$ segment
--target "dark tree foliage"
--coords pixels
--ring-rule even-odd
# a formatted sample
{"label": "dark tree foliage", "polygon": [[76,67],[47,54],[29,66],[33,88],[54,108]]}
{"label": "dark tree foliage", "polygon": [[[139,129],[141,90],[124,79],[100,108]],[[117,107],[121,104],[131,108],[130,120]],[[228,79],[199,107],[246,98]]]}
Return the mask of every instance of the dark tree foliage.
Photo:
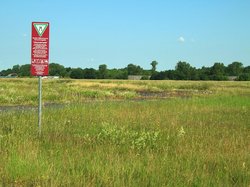
{"label": "dark tree foliage", "polygon": [[176,79],[179,80],[197,80],[199,79],[198,74],[196,70],[196,68],[192,67],[189,63],[185,62],[179,61],[176,66]]}
{"label": "dark tree foliage", "polygon": [[207,67],[204,67],[204,65],[201,69],[197,69],[197,73],[198,73],[199,80],[210,80],[210,76],[211,68]]}
{"label": "dark tree foliage", "polygon": [[19,74],[20,72],[20,65],[14,65],[12,69],[12,73]]}
{"label": "dark tree foliage", "polygon": [[166,72],[162,71],[160,72],[154,72],[150,78],[150,80],[163,80],[167,79],[167,75]]}
{"label": "dark tree foliage", "polygon": [[142,75],[143,71],[143,70],[144,69],[139,66],[132,64],[128,64],[127,68],[128,74],[129,75]]}
{"label": "dark tree foliage", "polygon": [[250,73],[250,66],[248,66],[243,69],[243,73]]}
{"label": "dark tree foliage", "polygon": [[103,79],[107,78],[107,71],[108,73],[107,69],[107,65],[105,64],[101,64],[103,65],[99,65],[99,69],[98,76],[99,79]]}
{"label": "dark tree foliage", "polygon": [[227,77],[225,73],[226,68],[223,63],[220,63],[216,62],[211,68],[211,73],[210,80],[227,80]]}
{"label": "dark tree foliage", "polygon": [[250,73],[244,73],[240,75],[238,79],[240,81],[250,81]]}
{"label": "dark tree foliage", "polygon": [[61,65],[56,63],[53,63],[49,64],[49,75],[52,76],[56,76],[65,77],[66,73],[66,68],[65,70],[64,66]]}
{"label": "dark tree foliage", "polygon": [[87,68],[83,70],[83,78],[86,79],[96,79],[97,77],[97,71],[95,69],[91,68]]}
{"label": "dark tree foliage", "polygon": [[72,69],[71,67],[66,67],[68,68],[65,68],[66,73],[65,77],[70,77],[70,76]]}
{"label": "dark tree foliage", "polygon": [[[77,68],[65,67],[59,64],[55,63],[51,63],[49,66],[49,75],[53,76],[68,77],[75,79],[128,79],[128,75],[139,75],[143,77],[142,79],[161,80],[228,80],[228,76],[234,76],[240,81],[250,81],[250,66],[244,67],[241,62],[233,62],[226,67],[223,63],[217,62],[211,67],[207,67],[197,68],[193,67],[188,63],[183,61],[179,61],[176,65],[175,70],[157,71],[155,66],[159,65],[157,61],[153,61],[149,64],[153,67],[148,70],[146,70],[139,66],[134,64],[128,64],[127,67],[119,69],[108,69],[106,64],[101,64],[97,70],[90,68]],[[30,77],[30,64],[26,64],[24,65],[13,65],[12,69],[8,69],[0,71],[0,76],[8,76],[14,74],[20,77]]]}
{"label": "dark tree foliage", "polygon": [[107,78],[110,79],[128,79],[128,73],[126,68],[122,69],[112,69],[108,70],[107,74]]}
{"label": "dark tree foliage", "polygon": [[5,70],[2,70],[0,74],[2,75],[0,76],[7,76],[12,73],[13,73],[12,70],[13,69],[9,69]]}
{"label": "dark tree foliage", "polygon": [[151,68],[152,74],[156,71],[156,67],[158,64],[158,62],[157,61],[153,61],[151,62],[152,70]]}
{"label": "dark tree foliage", "polygon": [[20,71],[18,75],[22,77],[26,77],[30,76],[30,66],[32,65],[28,64],[27,64],[20,66]]}
{"label": "dark tree foliage", "polygon": [[77,79],[83,79],[84,77],[83,70],[80,68],[75,68],[77,69],[72,69],[70,74],[70,78]]}
{"label": "dark tree foliage", "polygon": [[177,80],[177,72],[174,70],[167,70],[166,72],[167,78],[164,79],[174,80]]}
{"label": "dark tree foliage", "polygon": [[234,62],[230,64],[229,64],[226,69],[226,71],[227,75],[232,76],[239,76],[242,72],[243,74],[244,67],[243,69],[243,64],[239,62]]}

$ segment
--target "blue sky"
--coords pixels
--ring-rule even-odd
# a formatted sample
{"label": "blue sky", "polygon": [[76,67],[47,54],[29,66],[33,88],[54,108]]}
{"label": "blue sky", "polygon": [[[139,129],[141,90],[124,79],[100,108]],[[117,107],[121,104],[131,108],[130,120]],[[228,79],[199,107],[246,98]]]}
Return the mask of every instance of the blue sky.
{"label": "blue sky", "polygon": [[16,64],[30,64],[31,26],[31,21],[50,21],[50,62],[56,62],[68,67],[79,67],[83,68],[90,67],[97,68],[101,64],[107,64],[109,68],[120,68],[125,67],[130,63],[139,65],[146,69],[151,68],[150,63],[154,60],[158,61],[158,70],[173,69],[178,61],[185,61],[196,67],[211,66],[216,62],[223,62],[226,66],[234,61],[240,61],[246,66],[250,66],[250,10],[250,0],[211,0],[207,1],[197,0],[122,0],[72,0],[68,1],[58,0],[1,0],[0,5],[0,19],[1,23],[0,36],[0,70],[10,68]]}

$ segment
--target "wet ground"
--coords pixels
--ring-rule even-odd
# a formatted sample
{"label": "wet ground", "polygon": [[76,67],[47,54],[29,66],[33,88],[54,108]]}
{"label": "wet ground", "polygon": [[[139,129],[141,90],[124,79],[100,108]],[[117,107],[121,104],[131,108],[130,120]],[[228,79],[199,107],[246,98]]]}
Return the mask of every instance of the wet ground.
{"label": "wet ground", "polygon": [[[30,106],[21,105],[17,106],[0,106],[0,112],[11,111],[36,111],[38,110],[38,106]],[[51,103],[47,103],[49,104],[44,104],[43,107],[48,108],[61,108],[66,106],[69,104],[63,104]]]}
{"label": "wet ground", "polygon": [[[95,102],[93,103],[99,102],[103,102],[107,101],[112,102],[134,101],[140,102],[138,101],[155,100],[162,100],[174,98],[179,98],[186,99],[191,98],[193,94],[192,92],[184,91],[179,91],[163,92],[159,92],[139,91],[138,93],[137,91],[138,97],[131,99],[116,99],[118,100],[110,99],[105,100],[91,99],[87,99],[81,104]],[[38,106],[32,106],[19,105],[15,106],[0,106],[0,112],[9,111],[29,111],[33,110],[36,111],[38,110]],[[66,106],[73,105],[77,104],[75,103],[71,103],[67,104],[63,103],[44,103],[43,106],[45,108],[62,108]]]}

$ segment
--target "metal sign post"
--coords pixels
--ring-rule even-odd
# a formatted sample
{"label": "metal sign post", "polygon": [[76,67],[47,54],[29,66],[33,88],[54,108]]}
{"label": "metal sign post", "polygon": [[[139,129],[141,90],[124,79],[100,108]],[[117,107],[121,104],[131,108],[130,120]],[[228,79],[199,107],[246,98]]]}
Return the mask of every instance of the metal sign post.
{"label": "metal sign post", "polygon": [[31,75],[36,76],[38,76],[38,121],[39,135],[41,135],[42,127],[42,76],[46,76],[48,75],[49,67],[49,22],[32,22],[32,27],[31,48]]}
{"label": "metal sign post", "polygon": [[42,78],[43,77],[39,76],[38,91],[39,95],[38,93],[39,100],[38,105],[38,124],[39,132],[39,136],[41,135],[42,123]]}

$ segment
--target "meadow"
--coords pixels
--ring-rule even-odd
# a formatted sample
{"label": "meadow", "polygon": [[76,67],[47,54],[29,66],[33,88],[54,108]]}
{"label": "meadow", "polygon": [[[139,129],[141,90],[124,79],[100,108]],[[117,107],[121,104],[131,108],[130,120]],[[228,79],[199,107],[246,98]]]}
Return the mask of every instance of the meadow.
{"label": "meadow", "polygon": [[[42,133],[40,137],[38,133],[37,120],[37,79],[0,79],[0,186],[161,186],[250,186],[250,82],[155,81],[84,80],[43,80],[43,110]],[[19,106],[30,106],[24,109]],[[11,110],[5,109],[11,106]]]}

